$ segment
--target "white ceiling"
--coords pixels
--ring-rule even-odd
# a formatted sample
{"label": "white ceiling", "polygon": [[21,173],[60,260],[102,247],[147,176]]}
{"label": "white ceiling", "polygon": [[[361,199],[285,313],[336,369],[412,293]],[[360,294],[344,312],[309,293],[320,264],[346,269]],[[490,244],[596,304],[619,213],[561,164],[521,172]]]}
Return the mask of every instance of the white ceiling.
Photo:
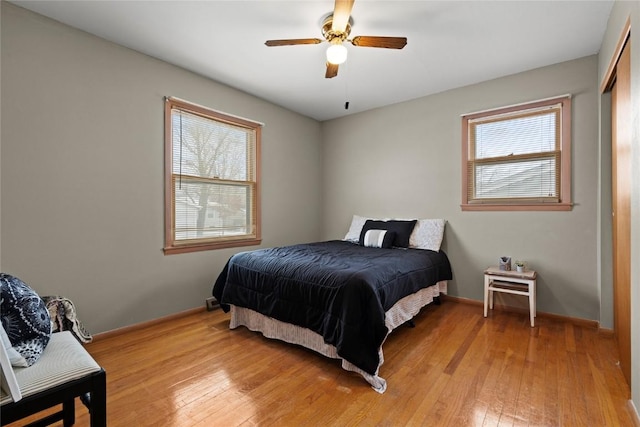
{"label": "white ceiling", "polygon": [[[12,3],[119,44],[179,66],[315,119],[321,121],[375,108],[519,72],[597,53],[603,37],[613,0],[585,1],[454,1],[356,0],[352,11],[353,25],[351,35],[406,36],[409,44],[402,50],[396,50],[348,46],[349,56],[336,78],[324,79],[326,44],[274,47],[264,46],[266,39],[307,38],[323,38],[320,29],[323,18],[333,10],[334,0],[236,1],[59,1],[46,1],[12,1]],[[345,101],[349,101],[349,109],[345,110]]]}

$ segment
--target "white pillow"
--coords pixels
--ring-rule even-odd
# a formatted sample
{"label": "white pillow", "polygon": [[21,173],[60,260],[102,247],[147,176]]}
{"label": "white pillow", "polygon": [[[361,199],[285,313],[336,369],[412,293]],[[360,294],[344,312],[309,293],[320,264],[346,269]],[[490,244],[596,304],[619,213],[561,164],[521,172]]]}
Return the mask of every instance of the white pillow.
{"label": "white pillow", "polygon": [[2,342],[2,345],[5,349],[9,358],[11,365],[15,367],[28,367],[27,361],[18,351],[14,349],[6,332],[0,323],[0,338]]}
{"label": "white pillow", "polygon": [[0,387],[6,395],[10,396],[14,402],[21,400],[22,396],[20,389],[8,355],[4,345],[0,345]]}
{"label": "white pillow", "polygon": [[443,238],[445,228],[446,220],[442,219],[419,219],[414,228],[410,237],[409,246],[411,248],[424,249],[435,251],[439,251]]}
{"label": "white pillow", "polygon": [[359,243],[360,235],[363,227],[365,223],[369,218],[364,217],[356,215],[353,215],[352,221],[349,229],[343,240],[352,242]]}

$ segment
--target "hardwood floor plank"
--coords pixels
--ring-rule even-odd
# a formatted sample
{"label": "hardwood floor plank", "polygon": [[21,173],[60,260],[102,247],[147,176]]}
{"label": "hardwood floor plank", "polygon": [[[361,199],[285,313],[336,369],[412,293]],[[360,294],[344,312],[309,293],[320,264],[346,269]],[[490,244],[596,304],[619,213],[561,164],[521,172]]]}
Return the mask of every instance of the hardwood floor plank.
{"label": "hardwood floor plank", "polygon": [[[379,372],[388,382],[387,392],[379,395],[358,375],[341,370],[339,361],[329,359],[303,348],[266,338],[245,328],[228,329],[228,315],[221,311],[203,312],[98,340],[85,347],[107,371],[109,426],[169,426],[173,427],[248,426],[506,426],[635,426],[628,404],[629,391],[620,369],[612,335],[601,334],[589,325],[577,325],[552,317],[538,317],[535,328],[530,328],[527,314],[495,310],[485,319],[481,307],[447,301],[440,306],[430,306],[416,316],[414,328],[404,326],[392,333],[384,344],[385,361]],[[86,409],[77,401],[76,426],[89,425]]]}
{"label": "hardwood floor plank", "polygon": [[559,389],[560,389],[559,364],[563,355],[558,352],[556,341],[563,336],[559,336],[560,329],[556,327],[545,328],[544,343],[545,341],[545,353],[544,366],[540,367],[544,370],[544,381],[545,385],[544,392],[543,425],[560,425],[560,404],[559,400],[560,396]]}
{"label": "hardwood floor plank", "polygon": [[529,421],[531,425],[544,425],[544,402],[545,380],[545,375],[544,370],[540,368],[546,364],[546,344],[545,337],[541,334],[539,326],[530,332],[530,337],[529,346],[527,351],[526,366],[529,370],[522,378],[530,377],[530,392],[527,397],[530,405],[530,416]]}

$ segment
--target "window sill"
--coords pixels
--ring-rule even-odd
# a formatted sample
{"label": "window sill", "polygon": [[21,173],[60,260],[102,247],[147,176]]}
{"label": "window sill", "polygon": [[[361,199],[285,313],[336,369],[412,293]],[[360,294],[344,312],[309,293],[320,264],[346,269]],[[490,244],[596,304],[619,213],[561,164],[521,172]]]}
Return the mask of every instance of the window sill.
{"label": "window sill", "polygon": [[222,242],[193,245],[185,245],[165,247],[163,250],[165,255],[169,255],[193,252],[211,250],[229,248],[248,246],[253,246],[261,244],[262,239],[249,239],[245,240],[227,241]]}
{"label": "window sill", "polygon": [[568,211],[572,210],[573,204],[571,203],[546,203],[524,204],[481,204],[461,204],[461,210],[464,211]]}

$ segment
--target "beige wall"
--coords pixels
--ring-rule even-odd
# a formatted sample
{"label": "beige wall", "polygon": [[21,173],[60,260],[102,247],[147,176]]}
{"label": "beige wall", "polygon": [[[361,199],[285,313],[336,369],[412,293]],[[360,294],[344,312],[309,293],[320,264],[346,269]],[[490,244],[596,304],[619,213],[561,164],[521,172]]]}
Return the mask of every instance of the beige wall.
{"label": "beige wall", "polygon": [[[448,220],[444,248],[451,260],[454,274],[449,290],[452,295],[478,300],[482,299],[483,270],[488,266],[497,264],[498,257],[504,255],[528,261],[538,272],[538,306],[541,311],[587,319],[599,320],[599,294],[596,265],[598,125],[597,56],[584,58],[510,76],[323,123],[324,194],[324,238],[340,238],[347,231],[352,214],[382,217],[444,218]],[[573,94],[572,188],[574,208],[569,212],[461,212],[461,114],[560,95]]]}
{"label": "beige wall", "polygon": [[263,246],[272,246],[320,239],[321,133],[317,122],[199,76],[2,2],[2,147],[1,167],[2,215],[1,219],[2,269],[23,279],[42,295],[62,294],[76,302],[80,318],[93,334],[204,305],[216,277],[231,254],[240,250],[221,250],[169,256],[163,256],[163,96],[174,96],[264,123],[262,147],[262,194]]}
{"label": "beige wall", "polygon": [[[614,51],[623,30],[625,24],[630,18],[631,26],[631,85],[632,121],[632,156],[631,234],[631,321],[632,399],[636,408],[640,409],[640,317],[640,257],[640,1],[615,1],[599,53],[598,84],[603,80],[607,69],[614,55]],[[610,98],[606,95],[601,98],[601,121],[603,125],[601,145],[604,155],[601,160],[604,170],[611,159],[606,156],[611,140],[606,128],[609,111]],[[612,304],[610,277],[603,281],[603,294],[607,295],[607,299],[603,299],[603,304]],[[601,261],[604,266],[603,270],[610,269],[611,257],[605,253]],[[604,182],[601,187],[606,187],[611,182]],[[602,227],[605,228],[611,225],[603,222]],[[612,311],[611,307],[606,309]]]}

